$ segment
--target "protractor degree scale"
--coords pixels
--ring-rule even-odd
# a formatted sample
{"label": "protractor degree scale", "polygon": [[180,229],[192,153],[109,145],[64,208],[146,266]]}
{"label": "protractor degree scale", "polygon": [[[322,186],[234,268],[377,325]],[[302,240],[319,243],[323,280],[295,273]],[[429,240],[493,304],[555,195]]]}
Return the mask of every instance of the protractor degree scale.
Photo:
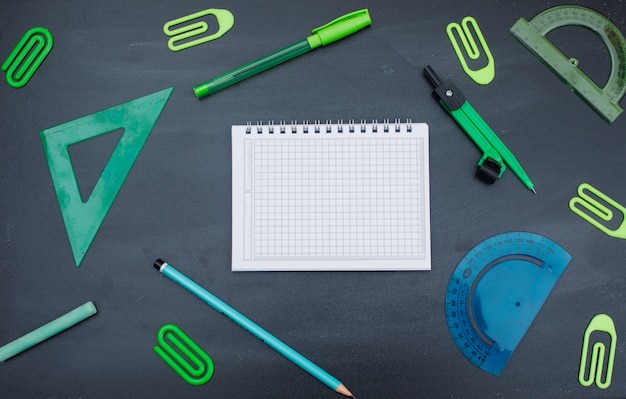
{"label": "protractor degree scale", "polygon": [[[608,18],[594,10],[582,6],[564,5],[550,8],[538,14],[530,22],[522,18],[511,27],[510,32],[513,36],[550,69],[573,91],[610,124],[624,111],[618,104],[626,92],[626,40],[618,28]],[[577,58],[566,56],[545,36],[554,30],[565,26],[579,26],[593,31],[602,41],[610,55],[611,61],[611,70],[604,87],[600,87],[581,70]]]}
{"label": "protractor degree scale", "polygon": [[456,345],[465,357],[481,369],[495,375],[500,375],[513,352],[521,340],[572,257],[562,247],[547,238],[537,234],[525,232],[509,232],[494,236],[480,243],[467,253],[454,270],[447,288],[445,306],[446,319],[451,336]]}

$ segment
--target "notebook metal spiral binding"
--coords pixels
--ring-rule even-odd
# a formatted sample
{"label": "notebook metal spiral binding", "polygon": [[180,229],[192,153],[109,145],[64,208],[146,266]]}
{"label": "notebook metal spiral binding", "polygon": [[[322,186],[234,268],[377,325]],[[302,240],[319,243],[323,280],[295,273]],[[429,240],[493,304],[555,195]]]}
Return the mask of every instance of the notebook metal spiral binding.
{"label": "notebook metal spiral binding", "polygon": [[282,119],[277,125],[273,120],[269,120],[265,125],[262,121],[258,121],[254,124],[250,121],[246,122],[245,134],[285,134],[289,133],[294,134],[300,133],[307,134],[311,133],[316,134],[320,134],[324,133],[329,134],[335,131],[338,133],[366,133],[369,131],[373,133],[381,132],[386,133],[394,132],[398,133],[402,131],[403,125],[408,133],[412,132],[412,120],[408,117],[404,122],[399,118],[395,118],[392,123],[387,117],[380,123],[376,118],[369,122],[365,119],[361,119],[358,123],[353,119],[349,119],[346,124],[342,118],[335,123],[331,120],[327,119],[323,122],[317,118],[312,124],[308,120],[304,120],[300,123],[294,119],[289,123]]}

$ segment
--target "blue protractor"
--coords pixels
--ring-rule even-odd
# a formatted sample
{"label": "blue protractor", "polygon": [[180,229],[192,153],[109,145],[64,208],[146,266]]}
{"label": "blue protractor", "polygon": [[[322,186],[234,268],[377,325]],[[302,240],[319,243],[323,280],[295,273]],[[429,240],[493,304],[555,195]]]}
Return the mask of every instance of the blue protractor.
{"label": "blue protractor", "polygon": [[537,234],[526,232],[507,232],[489,238],[480,243],[467,253],[454,270],[448,285],[445,304],[446,319],[450,333],[455,343],[465,357],[481,369],[495,375],[501,374],[510,357],[528,329],[571,259],[570,255],[559,245],[547,238]]}

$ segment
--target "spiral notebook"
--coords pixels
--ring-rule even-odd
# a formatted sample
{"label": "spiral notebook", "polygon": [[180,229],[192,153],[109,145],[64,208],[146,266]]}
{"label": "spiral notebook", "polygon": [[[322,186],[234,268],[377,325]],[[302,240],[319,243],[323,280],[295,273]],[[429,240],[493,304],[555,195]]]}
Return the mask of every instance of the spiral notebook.
{"label": "spiral notebook", "polygon": [[427,123],[395,122],[302,123],[232,125],[232,271],[298,271],[431,270],[430,237],[429,150]]}

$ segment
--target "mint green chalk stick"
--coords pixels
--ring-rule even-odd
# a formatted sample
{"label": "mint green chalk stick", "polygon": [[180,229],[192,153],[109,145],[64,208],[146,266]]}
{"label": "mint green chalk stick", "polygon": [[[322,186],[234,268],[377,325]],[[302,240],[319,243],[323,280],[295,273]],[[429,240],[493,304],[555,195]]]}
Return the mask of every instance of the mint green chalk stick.
{"label": "mint green chalk stick", "polygon": [[93,302],[90,301],[44,325],[21,337],[1,347],[0,348],[0,361],[4,361],[55,335],[75,325],[98,312]]}

